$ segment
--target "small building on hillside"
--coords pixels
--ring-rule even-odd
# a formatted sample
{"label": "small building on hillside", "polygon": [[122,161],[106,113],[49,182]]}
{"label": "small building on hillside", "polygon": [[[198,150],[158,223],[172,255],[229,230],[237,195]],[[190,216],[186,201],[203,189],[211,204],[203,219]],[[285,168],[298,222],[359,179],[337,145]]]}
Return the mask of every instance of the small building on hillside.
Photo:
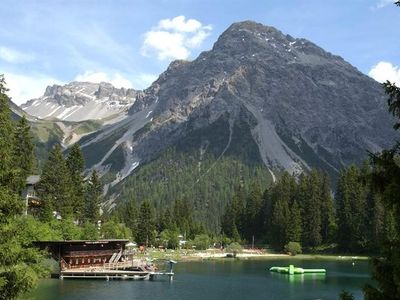
{"label": "small building on hillside", "polygon": [[22,195],[21,195],[25,202],[25,207],[24,214],[26,215],[41,205],[41,201],[36,192],[35,187],[39,182],[40,180],[40,175],[30,175],[26,180],[26,184],[24,190],[22,191]]}

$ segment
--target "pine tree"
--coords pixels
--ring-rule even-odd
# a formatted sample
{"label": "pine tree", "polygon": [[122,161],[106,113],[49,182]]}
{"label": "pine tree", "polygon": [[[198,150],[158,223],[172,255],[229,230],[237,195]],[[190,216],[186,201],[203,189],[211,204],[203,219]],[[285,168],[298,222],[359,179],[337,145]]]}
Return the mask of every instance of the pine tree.
{"label": "pine tree", "polygon": [[121,220],[131,231],[133,233],[137,232],[138,213],[138,209],[135,201],[129,201],[125,203],[120,207],[120,212]]}
{"label": "pine tree", "polygon": [[34,287],[39,276],[43,274],[43,270],[38,263],[43,259],[38,251],[32,248],[28,248],[22,241],[22,234],[21,230],[25,230],[17,223],[21,218],[23,203],[18,193],[20,186],[13,181],[19,177],[14,177],[15,174],[21,174],[22,170],[15,166],[12,153],[13,149],[13,133],[14,127],[10,117],[9,98],[5,93],[6,91],[4,77],[0,75],[0,299],[13,299],[17,298]]}
{"label": "pine tree", "polygon": [[72,202],[74,215],[78,217],[79,219],[83,217],[84,211],[85,197],[84,192],[85,194],[84,187],[84,182],[82,174],[84,170],[85,163],[82,151],[78,143],[75,143],[71,148],[66,161],[67,166],[69,170],[70,175],[72,184],[71,188],[72,190]]}
{"label": "pine tree", "polygon": [[141,245],[150,246],[154,239],[155,224],[154,215],[154,210],[149,201],[144,201],[141,205],[139,211],[138,223],[137,227],[136,238],[136,242]]}
{"label": "pine tree", "polygon": [[[366,300],[400,299],[400,221],[400,158],[400,143],[398,142],[393,148],[371,156],[371,164],[373,168],[371,176],[371,183],[374,190],[381,195],[381,200],[387,210],[386,215],[391,217],[387,218],[388,222],[392,231],[383,245],[379,258],[374,258],[373,263],[374,267],[372,277],[377,283],[373,285],[367,285],[364,290]],[[389,97],[388,102],[389,110],[397,120],[400,118],[400,88],[388,82],[384,84],[385,90]],[[395,130],[400,129],[400,123],[396,123]],[[400,1],[395,2],[400,7]]]}
{"label": "pine tree", "polygon": [[45,202],[41,210],[41,217],[42,219],[48,216],[48,209],[50,208],[54,209],[61,214],[62,218],[66,218],[72,215],[73,211],[72,192],[72,185],[70,175],[60,145],[56,144],[51,151],[42,171],[41,179],[38,185],[38,189],[39,197]]}
{"label": "pine tree", "polygon": [[296,184],[293,177],[285,172],[275,185],[272,186],[269,191],[271,199],[271,212],[269,218],[270,218],[269,233],[269,240],[271,244],[274,248],[283,249],[284,246],[289,240],[288,234],[291,220],[290,219],[291,215],[290,206],[293,201],[295,194]]}
{"label": "pine tree", "polygon": [[330,181],[329,177],[327,173],[320,173],[321,180],[320,183],[320,193],[321,191],[320,197],[321,209],[320,207],[321,213],[321,235],[323,243],[327,243],[333,241],[335,234],[336,228],[335,215],[335,211],[334,202],[331,194]]}
{"label": "pine tree", "polygon": [[[0,75],[0,186],[6,186],[12,189],[20,188],[20,184],[18,179],[20,175],[18,171],[14,167],[14,157],[13,153],[14,139],[13,131],[14,133],[14,125],[11,118],[11,111],[9,105],[10,98],[6,94],[6,90],[4,76]],[[18,182],[16,185],[16,179]]]}
{"label": "pine tree", "polygon": [[246,225],[244,229],[245,237],[247,241],[251,241],[253,237],[257,238],[261,236],[262,222],[260,219],[261,217],[262,199],[262,195],[260,187],[256,184],[253,184],[250,188],[249,194],[247,198],[245,212],[245,223]]}
{"label": "pine tree", "polygon": [[338,217],[338,242],[340,247],[345,251],[356,252],[365,251],[368,244],[368,237],[367,228],[368,220],[367,197],[368,190],[361,180],[360,170],[354,166],[350,166],[350,167],[341,172],[339,178],[337,186],[336,198]]}
{"label": "pine tree", "polygon": [[290,223],[288,227],[287,236],[287,241],[298,242],[302,241],[301,240],[302,234],[302,225],[301,210],[299,205],[298,205],[296,200],[295,200],[290,208]]}
{"label": "pine tree", "polygon": [[87,184],[85,199],[84,220],[93,223],[97,223],[100,217],[100,203],[102,202],[102,198],[103,188],[100,179],[96,170],[94,170],[91,175]]}
{"label": "pine tree", "polygon": [[24,115],[18,122],[15,129],[14,136],[14,146],[13,153],[15,166],[16,164],[21,171],[22,186],[25,180],[32,172],[33,167],[35,158],[34,157],[34,150],[33,139],[30,131],[30,127]]}
{"label": "pine tree", "polygon": [[322,243],[321,230],[321,222],[320,185],[318,172],[316,170],[312,170],[308,176],[304,177],[303,181],[300,185],[304,199],[302,199],[303,225],[303,242],[305,246],[314,247],[318,246]]}

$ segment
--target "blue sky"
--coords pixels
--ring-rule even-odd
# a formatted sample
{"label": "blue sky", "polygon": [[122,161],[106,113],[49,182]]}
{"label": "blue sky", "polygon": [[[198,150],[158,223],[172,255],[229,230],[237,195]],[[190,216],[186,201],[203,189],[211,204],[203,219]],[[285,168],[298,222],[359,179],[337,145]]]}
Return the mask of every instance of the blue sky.
{"label": "blue sky", "polygon": [[113,0],[65,0],[2,0],[0,11],[0,74],[4,73],[14,101],[20,103],[43,94],[45,86],[56,83],[67,83],[74,80],[109,81],[118,86],[133,87],[139,89],[147,87],[175,58],[193,59],[202,51],[210,49],[220,34],[233,22],[251,20],[275,27],[295,37],[307,38],[328,51],[341,56],[362,71],[381,81],[387,79],[400,83],[400,9],[393,5],[394,0],[311,0],[295,1],[261,0],[257,1],[245,0],[161,0],[157,1]]}

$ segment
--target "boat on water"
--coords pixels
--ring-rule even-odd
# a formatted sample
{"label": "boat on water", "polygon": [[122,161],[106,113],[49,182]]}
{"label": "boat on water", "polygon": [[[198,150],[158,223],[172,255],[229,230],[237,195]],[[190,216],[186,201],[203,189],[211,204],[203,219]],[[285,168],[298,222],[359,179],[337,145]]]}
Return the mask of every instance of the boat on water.
{"label": "boat on water", "polygon": [[294,267],[294,265],[290,265],[287,267],[272,267],[268,270],[271,272],[274,272],[284,274],[294,275],[297,274],[325,274],[327,270],[323,269],[306,269],[298,267]]}

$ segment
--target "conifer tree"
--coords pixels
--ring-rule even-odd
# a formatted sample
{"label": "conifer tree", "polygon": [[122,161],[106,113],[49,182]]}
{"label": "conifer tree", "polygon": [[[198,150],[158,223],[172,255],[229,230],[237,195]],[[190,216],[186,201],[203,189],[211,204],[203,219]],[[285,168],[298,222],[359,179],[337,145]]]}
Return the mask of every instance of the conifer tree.
{"label": "conifer tree", "polygon": [[338,242],[343,251],[358,252],[366,249],[368,241],[367,232],[368,217],[367,202],[367,194],[368,190],[362,182],[359,169],[354,166],[350,166],[340,173],[337,186],[336,201],[338,208]]}
{"label": "conifer tree", "polygon": [[287,237],[287,241],[299,242],[301,241],[302,233],[302,222],[300,206],[298,205],[296,200],[295,199],[290,209],[290,223],[288,226]]}
{"label": "conifer tree", "polygon": [[284,245],[288,242],[288,235],[290,224],[290,216],[291,218],[290,206],[294,198],[296,185],[294,178],[285,172],[275,185],[270,188],[271,206],[271,211],[270,216],[266,216],[270,218],[269,239],[272,246],[278,249],[282,249]]}
{"label": "conifer tree", "polygon": [[137,229],[138,213],[138,209],[135,201],[128,201],[121,206],[119,215],[121,216],[121,221],[130,229],[132,233],[135,233]]}
{"label": "conifer tree", "polygon": [[85,163],[82,151],[78,143],[75,143],[71,148],[66,161],[67,166],[69,170],[70,175],[72,184],[71,188],[72,192],[72,202],[74,215],[81,219],[84,213],[85,195],[84,186],[84,182],[82,174],[84,170]]}
{"label": "conifer tree", "polygon": [[101,184],[100,179],[96,170],[94,170],[91,175],[87,184],[85,199],[84,218],[87,221],[93,223],[97,223],[100,217],[100,204],[102,201],[102,197],[103,189]]}
{"label": "conifer tree", "polygon": [[14,133],[14,125],[11,118],[11,111],[9,107],[9,103],[10,99],[6,94],[7,90],[5,86],[4,76],[0,75],[0,186],[6,186],[12,189],[19,188],[19,182],[16,187],[16,180],[19,176],[18,171],[14,165],[14,157],[13,153],[14,139],[13,131]]}
{"label": "conifer tree", "polygon": [[28,248],[22,241],[21,234],[22,229],[17,222],[21,217],[22,212],[23,202],[18,193],[20,187],[12,181],[16,179],[13,175],[23,172],[14,163],[12,154],[13,148],[13,133],[14,127],[11,119],[9,105],[9,99],[6,93],[4,77],[0,75],[0,299],[13,299],[17,298],[34,287],[39,276],[43,274],[43,270],[39,264],[42,258],[38,251],[32,248]]}
{"label": "conifer tree", "polygon": [[246,225],[244,229],[245,237],[249,243],[254,235],[254,237],[259,237],[261,233],[262,225],[261,217],[260,212],[261,214],[262,200],[262,195],[260,187],[256,184],[254,184],[250,187],[250,191],[246,203],[245,214],[244,216]]}
{"label": "conifer tree", "polygon": [[13,154],[15,163],[21,171],[21,179],[23,184],[28,175],[32,173],[34,162],[34,150],[33,139],[30,131],[30,127],[24,115],[18,122],[15,129],[14,136],[14,145]]}
{"label": "conifer tree", "polygon": [[69,171],[67,167],[66,162],[62,153],[61,145],[56,144],[51,151],[42,171],[41,179],[38,185],[38,191],[39,195],[44,202],[41,213],[41,217],[42,219],[48,216],[49,209],[53,209],[61,214],[62,218],[66,218],[72,215],[73,211],[72,192],[72,185]]}
{"label": "conifer tree", "polygon": [[329,177],[327,173],[319,173],[321,178],[320,185],[320,195],[321,209],[320,207],[321,213],[321,237],[323,243],[327,243],[333,241],[335,234],[336,229],[335,214],[335,210],[333,198],[331,194],[330,181]]}
{"label": "conifer tree", "polygon": [[320,185],[318,173],[316,170],[312,170],[308,176],[304,177],[304,181],[300,188],[303,189],[302,191],[304,199],[302,199],[303,225],[303,242],[305,246],[315,247],[320,245],[322,241],[321,232],[321,222]]}
{"label": "conifer tree", "polygon": [[139,211],[138,223],[137,227],[136,238],[136,242],[141,245],[150,246],[154,239],[155,224],[154,215],[154,210],[149,201],[144,201],[141,205]]}
{"label": "conifer tree", "polygon": [[[373,285],[367,285],[365,288],[365,299],[369,300],[400,299],[400,221],[400,144],[398,141],[395,146],[378,154],[371,154],[371,163],[373,168],[371,176],[371,181],[373,189],[381,195],[381,199],[387,210],[387,215],[393,215],[390,220],[392,231],[388,238],[383,245],[379,258],[375,258],[373,262],[374,266],[372,277],[377,283]],[[389,110],[398,121],[394,127],[396,130],[400,129],[400,123],[398,122],[400,118],[400,88],[389,82],[385,82],[384,87],[386,92],[389,97],[388,102]],[[400,2],[396,0],[396,4],[400,7]]]}

